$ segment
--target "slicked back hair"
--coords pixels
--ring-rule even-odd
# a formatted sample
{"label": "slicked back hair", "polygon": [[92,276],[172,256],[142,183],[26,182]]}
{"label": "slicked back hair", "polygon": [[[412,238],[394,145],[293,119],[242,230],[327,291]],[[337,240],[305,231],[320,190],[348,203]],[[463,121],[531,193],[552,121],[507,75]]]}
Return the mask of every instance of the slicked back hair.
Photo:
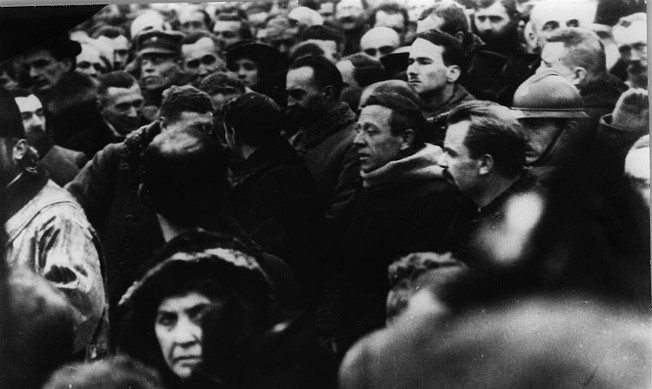
{"label": "slicked back hair", "polygon": [[418,148],[424,145],[425,134],[428,125],[425,117],[419,105],[407,96],[397,93],[373,93],[366,101],[363,107],[378,105],[391,109],[392,111],[389,124],[392,136],[397,136],[401,135],[411,128],[415,135],[412,147]]}
{"label": "slicked back hair", "polygon": [[461,43],[448,33],[436,30],[427,30],[416,35],[416,39],[424,39],[435,45],[443,47],[442,58],[443,61],[446,66],[456,65],[462,68],[464,63],[464,58],[463,49]]}
{"label": "slicked back hair", "polygon": [[313,69],[314,73],[313,77],[316,85],[322,90],[328,86],[333,86],[335,93],[335,97],[338,99],[343,88],[343,82],[341,74],[334,64],[324,57],[320,56],[304,56],[306,57],[301,57],[292,62],[289,68],[290,70],[297,69],[304,67],[309,67]]}
{"label": "slicked back hair", "polygon": [[449,125],[465,121],[470,121],[469,129],[464,140],[464,144],[469,150],[471,158],[477,158],[486,154],[491,155],[494,161],[494,168],[502,175],[509,178],[517,177],[522,171],[525,165],[525,148],[526,142],[523,129],[521,125],[508,108],[493,102],[478,100],[464,103],[453,109],[447,119]]}

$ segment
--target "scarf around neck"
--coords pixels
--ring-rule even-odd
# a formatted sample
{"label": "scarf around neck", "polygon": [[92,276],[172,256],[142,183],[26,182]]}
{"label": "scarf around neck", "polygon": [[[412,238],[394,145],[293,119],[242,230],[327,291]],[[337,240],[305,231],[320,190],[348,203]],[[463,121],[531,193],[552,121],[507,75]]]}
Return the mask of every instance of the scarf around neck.
{"label": "scarf around neck", "polygon": [[403,158],[392,161],[381,167],[368,173],[360,172],[363,182],[363,187],[367,188],[392,185],[403,183],[409,181],[414,181],[428,179],[439,178],[443,179],[443,169],[437,164],[443,153],[441,147],[430,144],[425,144],[425,146],[415,153]]}

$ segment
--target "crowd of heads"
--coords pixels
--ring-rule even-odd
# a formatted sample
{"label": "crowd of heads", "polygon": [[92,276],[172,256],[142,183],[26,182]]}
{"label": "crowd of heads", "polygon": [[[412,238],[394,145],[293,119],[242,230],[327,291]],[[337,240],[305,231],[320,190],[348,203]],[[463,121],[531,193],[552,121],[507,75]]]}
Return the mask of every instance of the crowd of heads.
{"label": "crowd of heads", "polygon": [[[561,387],[586,380],[618,388],[649,381],[652,351],[638,347],[650,339],[640,331],[649,321],[649,254],[650,149],[648,130],[646,3],[638,0],[437,0],[423,1],[303,0],[185,4],[109,5],[77,27],[50,38],[0,65],[0,194],[9,196],[12,183],[38,176],[56,145],[84,153],[85,172],[102,163],[100,156],[115,143],[125,146],[112,172],[129,183],[130,195],[151,214],[166,243],[151,256],[109,315],[114,353],[90,364],[90,355],[73,355],[74,313],[69,297],[35,274],[13,270],[3,274],[10,301],[0,300],[0,341],[0,347],[17,350],[14,371],[0,378],[26,388],[180,388],[337,387],[336,363],[340,361],[339,388],[492,387]],[[347,133],[318,158],[345,161],[344,147],[353,157],[357,185],[344,203],[334,199],[322,216],[325,223],[359,217],[379,222],[360,205],[395,184],[426,182],[434,177],[458,197],[459,211],[445,235],[432,238],[451,245],[441,252],[408,249],[385,267],[385,327],[353,344],[299,329],[284,299],[298,286],[279,275],[291,267],[253,238],[277,227],[262,205],[246,216],[269,219],[259,230],[244,232],[229,212],[239,184],[258,173],[249,169],[272,144],[292,148],[293,162],[308,160],[306,149],[334,134],[329,127],[347,121]],[[111,137],[94,149],[77,148],[79,128],[91,128],[99,122]],[[334,252],[328,245],[350,230],[334,222],[318,248],[322,260]],[[349,270],[341,258],[333,258],[335,273]],[[394,244],[398,233],[389,225],[386,239]],[[400,215],[397,226],[420,215]],[[345,277],[337,274],[331,280],[337,289]],[[321,304],[333,300],[325,286]],[[269,238],[283,240],[290,232],[284,231]],[[270,190],[282,198],[284,187]],[[13,202],[0,216],[15,211]]]}

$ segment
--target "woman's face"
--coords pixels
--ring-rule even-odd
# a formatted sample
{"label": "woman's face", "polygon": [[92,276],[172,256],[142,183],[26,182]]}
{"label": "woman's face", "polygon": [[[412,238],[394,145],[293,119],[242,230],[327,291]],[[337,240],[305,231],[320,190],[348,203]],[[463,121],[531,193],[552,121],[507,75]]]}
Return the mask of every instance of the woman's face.
{"label": "woman's face", "polygon": [[202,354],[202,330],[200,324],[201,318],[211,304],[210,300],[205,296],[196,292],[190,292],[183,295],[165,298],[158,307],[154,325],[155,332],[166,364],[176,375],[182,379],[188,378],[191,374],[193,369],[201,362]]}
{"label": "woman's face", "polygon": [[229,69],[232,72],[237,75],[242,82],[249,88],[255,87],[259,81],[259,75],[258,68],[255,62],[248,58],[242,58],[233,62]]}

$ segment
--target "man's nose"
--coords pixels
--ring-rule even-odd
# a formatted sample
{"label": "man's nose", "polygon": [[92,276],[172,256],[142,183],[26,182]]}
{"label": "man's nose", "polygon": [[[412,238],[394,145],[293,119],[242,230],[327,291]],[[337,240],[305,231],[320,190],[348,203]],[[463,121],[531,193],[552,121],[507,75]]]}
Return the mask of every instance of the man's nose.
{"label": "man's nose", "polygon": [[141,64],[141,70],[147,72],[152,72],[154,68],[153,67],[151,61],[143,61]]}
{"label": "man's nose", "polygon": [[364,142],[361,130],[360,132],[357,132],[353,140],[353,144],[356,145],[361,146],[359,145],[364,145]]}
{"label": "man's nose", "polygon": [[197,324],[193,323],[189,320],[185,320],[181,319],[178,323],[174,330],[173,337],[176,344],[183,345],[192,345],[198,342],[200,338],[201,334],[200,330]]}
{"label": "man's nose", "polygon": [[29,68],[29,76],[31,77],[35,77],[39,75],[40,73],[35,67],[31,66]]}
{"label": "man's nose", "polygon": [[45,121],[44,117],[42,117],[36,114],[35,113],[32,117],[34,125],[39,127],[44,128],[45,126]]}
{"label": "man's nose", "polygon": [[449,161],[448,160],[448,156],[446,153],[442,153],[438,160],[438,165],[443,168],[447,168],[448,166]]}

